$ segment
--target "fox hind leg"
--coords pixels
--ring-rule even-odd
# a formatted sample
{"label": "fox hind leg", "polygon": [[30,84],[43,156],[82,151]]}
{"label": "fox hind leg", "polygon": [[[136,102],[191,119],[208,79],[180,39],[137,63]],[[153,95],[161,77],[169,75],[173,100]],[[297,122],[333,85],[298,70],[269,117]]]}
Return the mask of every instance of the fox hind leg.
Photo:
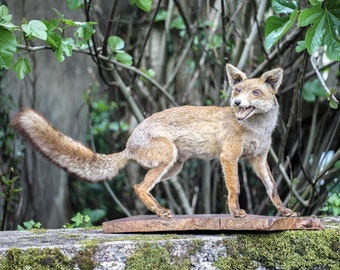
{"label": "fox hind leg", "polygon": [[150,147],[147,148],[147,153],[141,149],[141,155],[139,155],[139,161],[137,158],[136,160],[139,164],[146,168],[150,168],[146,174],[144,180],[140,183],[135,185],[134,189],[139,199],[145,204],[148,209],[158,215],[159,217],[168,219],[172,218],[173,214],[170,210],[165,208],[161,206],[151,194],[150,192],[156,184],[165,179],[169,178],[173,175],[179,172],[182,166],[180,162],[176,162],[177,156],[177,148],[172,142],[165,138],[157,138],[152,141]]}

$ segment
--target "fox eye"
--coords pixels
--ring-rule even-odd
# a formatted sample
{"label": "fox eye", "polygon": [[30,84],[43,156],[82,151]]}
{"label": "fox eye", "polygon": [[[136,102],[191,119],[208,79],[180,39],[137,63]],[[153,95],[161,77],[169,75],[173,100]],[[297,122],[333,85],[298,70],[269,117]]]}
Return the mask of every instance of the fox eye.
{"label": "fox eye", "polygon": [[257,96],[261,94],[261,91],[259,90],[253,90],[252,92],[254,96]]}
{"label": "fox eye", "polygon": [[241,91],[241,89],[239,88],[235,88],[234,91],[234,93],[239,94]]}

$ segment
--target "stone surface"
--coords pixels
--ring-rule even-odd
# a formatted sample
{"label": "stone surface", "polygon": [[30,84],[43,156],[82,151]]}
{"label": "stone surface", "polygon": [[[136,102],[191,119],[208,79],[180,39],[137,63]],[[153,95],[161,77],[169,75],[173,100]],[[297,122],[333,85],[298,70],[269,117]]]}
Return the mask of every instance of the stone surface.
{"label": "stone surface", "polygon": [[162,219],[154,215],[146,215],[130,217],[106,222],[103,223],[103,229],[105,233],[130,233],[153,232],[167,232],[190,231],[279,231],[286,230],[309,229],[315,230],[324,228],[324,226],[318,218],[302,217],[275,217],[267,216],[249,215],[245,218],[235,218],[229,215],[223,214],[204,214],[200,215],[176,215],[171,219]]}
{"label": "stone surface", "polygon": [[217,231],[176,232],[176,234],[156,233],[131,233],[107,234],[103,232],[102,228],[47,230],[8,231],[0,232],[0,269],[92,269],[98,270],[107,269],[117,270],[126,269],[195,269],[199,270],[222,269],[326,269],[337,270],[340,259],[340,218],[328,218],[322,220],[327,228],[320,230],[298,230],[269,232],[265,231]]}

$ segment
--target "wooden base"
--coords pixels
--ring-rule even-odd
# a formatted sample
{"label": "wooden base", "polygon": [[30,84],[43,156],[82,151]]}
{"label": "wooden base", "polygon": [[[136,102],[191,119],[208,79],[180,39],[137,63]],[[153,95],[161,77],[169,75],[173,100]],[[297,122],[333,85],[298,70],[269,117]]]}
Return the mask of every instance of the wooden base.
{"label": "wooden base", "polygon": [[245,218],[235,218],[230,215],[222,214],[199,214],[197,215],[176,215],[171,219],[162,219],[154,215],[143,215],[130,217],[104,222],[102,225],[104,233],[134,233],[157,232],[166,232],[199,231],[279,231],[286,230],[309,229],[316,230],[325,228],[324,226],[318,218],[302,217],[277,217],[253,215],[249,215]]}

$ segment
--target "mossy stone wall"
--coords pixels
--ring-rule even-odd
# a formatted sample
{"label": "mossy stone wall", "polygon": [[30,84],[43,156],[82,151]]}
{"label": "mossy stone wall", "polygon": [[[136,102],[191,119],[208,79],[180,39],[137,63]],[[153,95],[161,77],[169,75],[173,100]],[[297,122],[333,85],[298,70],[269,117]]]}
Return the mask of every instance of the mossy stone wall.
{"label": "mossy stone wall", "polygon": [[340,269],[340,234],[339,223],[335,226],[330,226],[323,230],[314,231],[310,230],[304,230],[262,233],[248,233],[218,232],[205,234],[103,234],[101,228],[88,230],[80,229],[54,230],[14,231],[0,232],[0,270],[7,269],[144,269],[243,269],[282,269],[286,270],[295,269]]}

